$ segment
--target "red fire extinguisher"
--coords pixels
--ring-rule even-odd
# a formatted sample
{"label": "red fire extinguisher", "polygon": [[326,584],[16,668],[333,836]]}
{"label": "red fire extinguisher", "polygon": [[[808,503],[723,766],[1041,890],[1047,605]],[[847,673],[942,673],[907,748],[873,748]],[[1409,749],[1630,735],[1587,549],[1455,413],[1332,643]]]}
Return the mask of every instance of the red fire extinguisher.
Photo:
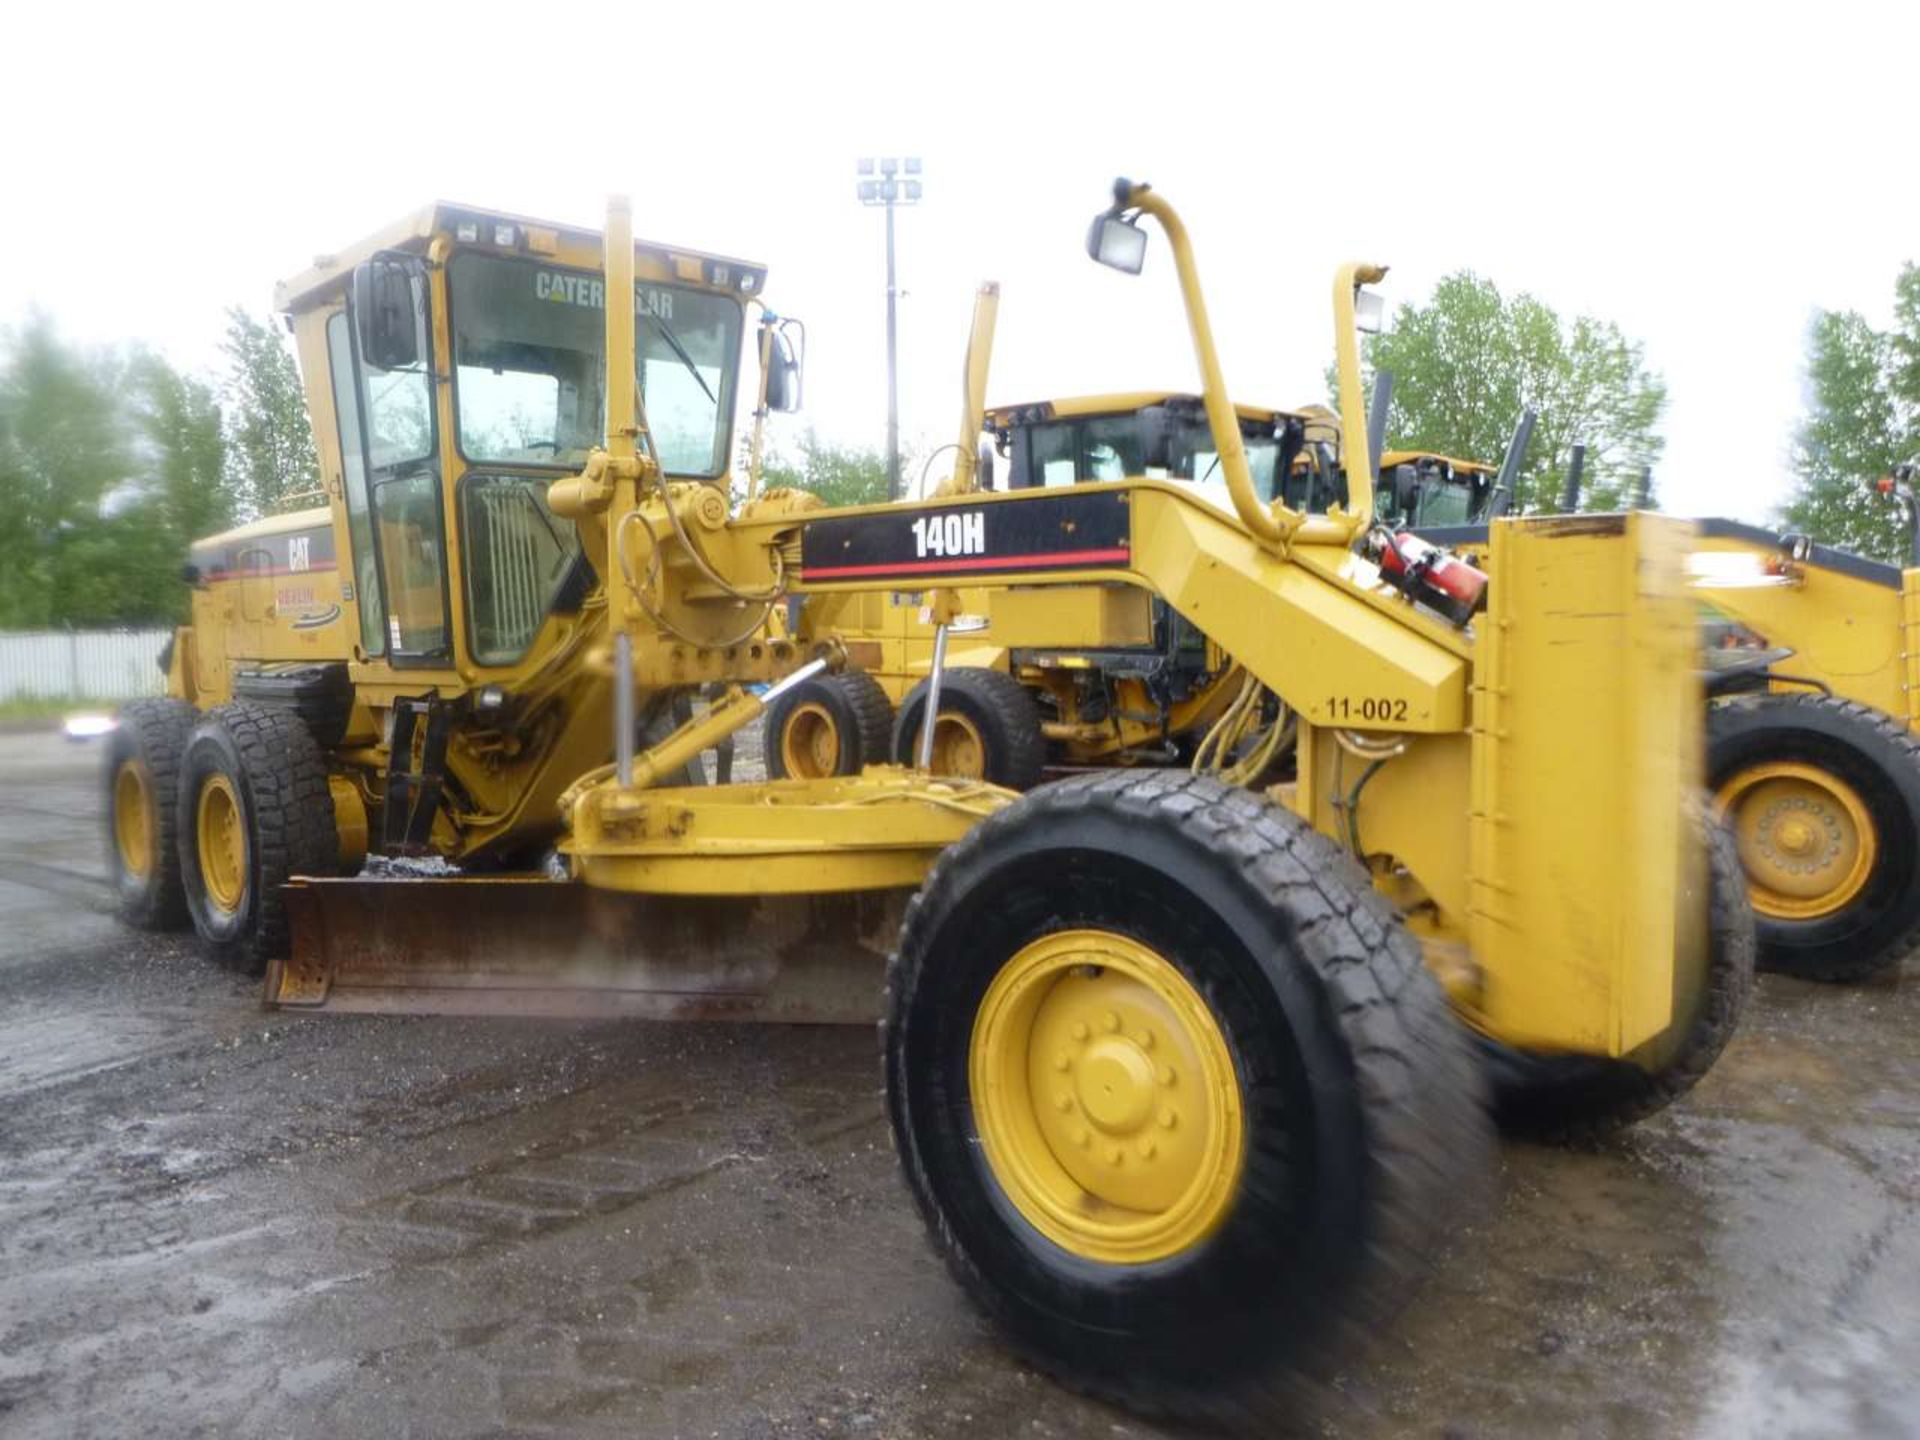
{"label": "red fire extinguisher", "polygon": [[1456,625],[1465,625],[1484,604],[1489,577],[1484,572],[1408,531],[1390,531],[1383,527],[1375,529],[1369,549],[1383,579],[1415,601],[1442,614]]}

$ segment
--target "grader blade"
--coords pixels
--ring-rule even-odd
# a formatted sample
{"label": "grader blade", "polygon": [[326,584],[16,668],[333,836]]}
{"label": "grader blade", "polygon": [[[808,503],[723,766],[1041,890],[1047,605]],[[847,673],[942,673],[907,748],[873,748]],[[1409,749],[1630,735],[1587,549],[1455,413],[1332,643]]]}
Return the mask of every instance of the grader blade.
{"label": "grader blade", "polygon": [[729,897],[623,894],[529,876],[386,880],[296,879],[285,890],[293,935],[292,955],[269,965],[265,996],[268,1005],[358,1012],[730,1020],[870,1024],[878,1016],[886,956],[904,913],[905,890],[806,896]]}

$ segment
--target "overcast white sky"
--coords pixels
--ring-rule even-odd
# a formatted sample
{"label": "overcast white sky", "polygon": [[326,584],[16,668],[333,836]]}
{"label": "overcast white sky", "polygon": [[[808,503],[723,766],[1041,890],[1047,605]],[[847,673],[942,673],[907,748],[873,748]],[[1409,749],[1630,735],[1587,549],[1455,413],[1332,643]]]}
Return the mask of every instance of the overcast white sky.
{"label": "overcast white sky", "polygon": [[14,6],[0,25],[0,325],[38,304],[80,339],[150,341],[181,363],[210,365],[227,303],[267,307],[275,279],[439,196],[597,227],[608,191],[631,192],[641,235],[766,262],[770,303],[809,322],[808,419],[833,438],[879,444],[884,426],[882,219],[855,202],[856,156],[917,153],[925,162],[926,201],[900,217],[902,427],[934,444],[952,438],[971,293],[982,278],[1004,285],[990,401],[1197,383],[1166,246],[1157,234],[1138,280],[1095,268],[1080,247],[1116,173],[1151,181],[1182,210],[1193,232],[1230,386],[1243,401],[1295,405],[1317,398],[1330,348],[1329,276],[1343,257],[1389,262],[1388,300],[1422,299],[1438,276],[1460,267],[1621,324],[1671,384],[1659,486],[1668,509],[1765,519],[1787,486],[1786,442],[1800,410],[1804,329],[1814,308],[1857,308],[1884,324],[1899,263],[1920,256],[1916,5],[1335,6],[1046,4],[1010,5],[404,6]]}

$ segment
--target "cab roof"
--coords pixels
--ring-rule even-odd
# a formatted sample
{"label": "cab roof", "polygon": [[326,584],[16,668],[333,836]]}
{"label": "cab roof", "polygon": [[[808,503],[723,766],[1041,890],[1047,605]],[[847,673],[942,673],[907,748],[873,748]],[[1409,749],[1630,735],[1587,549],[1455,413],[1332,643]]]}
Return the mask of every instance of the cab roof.
{"label": "cab roof", "polygon": [[[1047,420],[1132,413],[1151,406],[1171,402],[1186,402],[1196,407],[1203,405],[1202,397],[1181,392],[1141,391],[1052,399],[1035,402],[991,407],[985,413],[986,424],[998,430]],[[1287,418],[1310,420],[1319,418],[1308,412],[1236,404],[1236,413],[1243,420],[1268,423]]]}
{"label": "cab roof", "polygon": [[1482,462],[1458,459],[1439,452],[1422,450],[1388,450],[1381,455],[1379,462],[1382,468],[1428,460],[1442,462],[1454,471],[1471,475],[1490,476],[1497,473],[1497,467]]}
{"label": "cab roof", "polygon": [[[308,269],[276,285],[275,306],[285,314],[310,309],[344,289],[355,266],[384,249],[423,254],[437,235],[468,248],[543,259],[558,265],[599,270],[602,260],[601,232],[453,202],[435,200],[380,231],[336,252],[317,256]],[[765,265],[694,249],[636,239],[635,250],[639,278],[705,285],[747,298],[759,295],[765,283]]]}

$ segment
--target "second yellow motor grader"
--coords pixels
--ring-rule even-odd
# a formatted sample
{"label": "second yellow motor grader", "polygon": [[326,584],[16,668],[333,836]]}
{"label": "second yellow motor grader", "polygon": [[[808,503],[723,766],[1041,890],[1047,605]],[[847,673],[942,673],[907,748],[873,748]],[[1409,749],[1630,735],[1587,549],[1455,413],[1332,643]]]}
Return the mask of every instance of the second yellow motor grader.
{"label": "second yellow motor grader", "polygon": [[[1089,240],[1101,263],[1137,272],[1151,216],[1171,240],[1232,512],[1169,482],[1140,479],[839,510],[778,490],[730,512],[725,487],[684,471],[693,418],[729,413],[684,321],[652,300],[623,203],[611,207],[599,270],[565,274],[500,230],[433,230],[414,249],[368,246],[302,295],[296,325],[349,327],[347,380],[361,400],[416,386],[430,428],[384,432],[411,460],[380,473],[363,426],[357,461],[418,500],[407,536],[388,542],[376,486],[357,526],[349,479],[331,504],[339,555],[377,554],[387,602],[433,594],[422,567],[437,566],[444,628],[369,628],[359,586],[338,601],[358,646],[445,643],[455,663],[408,685],[355,654],[346,671],[367,738],[322,745],[292,696],[234,701],[197,714],[183,742],[131,725],[109,775],[145,800],[114,813],[117,843],[136,857],[219,868],[245,901],[283,874],[294,841],[314,864],[286,889],[292,945],[268,967],[268,1000],[286,1006],[852,1019],[882,1012],[889,1115],[908,1184],[955,1276],[1027,1356],[1097,1394],[1157,1410],[1243,1423],[1287,1404],[1287,1366],[1311,1364],[1385,1313],[1468,1205],[1487,1164],[1479,1045],[1499,1058],[1508,1097],[1563,1129],[1619,1124],[1659,1107],[1698,1078],[1728,1037],[1751,977],[1751,923],[1724,836],[1695,824],[1699,698],[1682,564],[1688,528],[1656,517],[1498,522],[1491,533],[1500,578],[1483,616],[1467,627],[1404,604],[1351,547],[1371,519],[1370,485],[1319,516],[1256,496],[1215,353],[1189,240],[1157,192],[1121,181]],[[1172,771],[1095,773],[1021,795],[890,765],[832,778],[733,785],[676,784],[689,761],[764,712],[767,700],[739,688],[644,747],[639,713],[701,686],[769,682],[768,699],[839,662],[836,611],[909,573],[917,585],[1127,586],[1153,593],[1221,643],[1297,716],[1298,779],[1277,800]],[[557,671],[501,680],[460,659],[476,633],[454,527],[473,450],[462,386],[509,396],[510,442],[544,455],[555,414],[598,421],[606,441],[544,490],[542,512],[575,527],[601,625],[565,662],[606,686],[611,762],[576,773],[554,797],[570,883],[533,878],[335,878],[342,778],[369,808],[369,837],[428,802],[411,783],[447,733],[484,722],[491,754],[520,755],[573,707],[522,699]],[[547,284],[523,324],[463,350],[462,257],[513,260],[500,284]],[[1357,393],[1356,294],[1380,269],[1350,264],[1333,284],[1342,393]],[[597,373],[543,328],[566,307],[598,300]],[[197,845],[169,852],[153,801],[165,786]],[[720,261],[660,261],[715,288],[740,279]],[[675,337],[649,352],[635,342],[651,312]],[[1347,405],[1345,453],[1365,459],[1365,430]],[[767,614],[797,595],[796,624],[770,632]]]}
{"label": "second yellow motor grader", "polygon": [[[1756,917],[1760,967],[1824,981],[1854,981],[1896,965],[1920,947],[1920,671],[1920,568],[1899,566],[1729,518],[1699,520],[1687,566],[1699,616],[1707,710],[1707,774],[1715,812],[1734,832]],[[1484,554],[1489,490],[1482,466],[1456,470],[1429,464],[1408,491],[1418,499],[1410,522],[1428,538]],[[1907,476],[1888,476],[1879,487],[1915,523]],[[1577,450],[1561,505],[1573,510],[1581,489]]]}

